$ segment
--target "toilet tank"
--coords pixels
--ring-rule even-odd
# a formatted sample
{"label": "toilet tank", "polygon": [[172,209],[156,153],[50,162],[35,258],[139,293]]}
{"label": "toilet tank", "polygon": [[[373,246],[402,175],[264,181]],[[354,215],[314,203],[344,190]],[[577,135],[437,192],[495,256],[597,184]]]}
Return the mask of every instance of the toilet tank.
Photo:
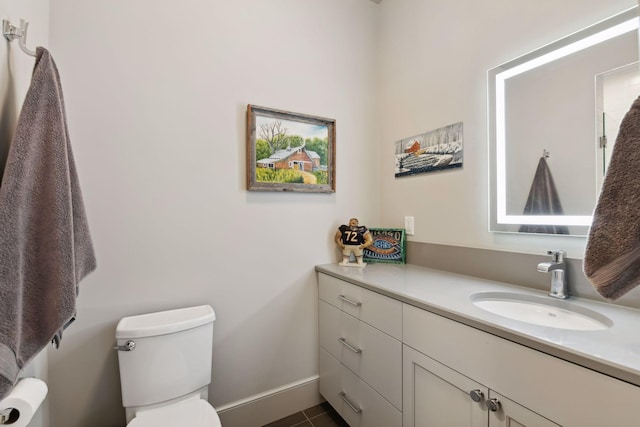
{"label": "toilet tank", "polygon": [[202,388],[211,383],[211,369],[214,311],[209,305],[198,306],[122,318],[116,328],[117,346],[124,346],[129,341],[135,342],[135,348],[130,351],[119,350],[118,354],[123,406],[129,407],[155,404],[182,396]]}

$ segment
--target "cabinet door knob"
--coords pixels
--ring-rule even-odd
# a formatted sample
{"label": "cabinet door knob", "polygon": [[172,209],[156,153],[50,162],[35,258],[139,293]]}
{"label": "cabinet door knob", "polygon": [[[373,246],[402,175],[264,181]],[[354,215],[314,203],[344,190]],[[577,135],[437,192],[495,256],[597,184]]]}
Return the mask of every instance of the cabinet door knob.
{"label": "cabinet door knob", "polygon": [[481,390],[477,389],[469,392],[469,394],[471,398],[474,402],[480,402],[484,397],[484,396]]}
{"label": "cabinet door knob", "polygon": [[492,398],[487,400],[487,406],[490,411],[495,412],[499,410],[500,408],[500,401],[496,398]]}

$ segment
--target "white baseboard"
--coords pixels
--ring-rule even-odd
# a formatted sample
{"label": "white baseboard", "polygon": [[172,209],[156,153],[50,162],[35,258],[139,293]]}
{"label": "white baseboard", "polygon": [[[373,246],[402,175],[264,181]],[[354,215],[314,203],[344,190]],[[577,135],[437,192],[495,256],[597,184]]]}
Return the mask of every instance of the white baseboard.
{"label": "white baseboard", "polygon": [[216,407],[219,416],[223,427],[260,427],[264,425],[316,405],[324,401],[318,390],[318,375],[292,383],[234,402]]}

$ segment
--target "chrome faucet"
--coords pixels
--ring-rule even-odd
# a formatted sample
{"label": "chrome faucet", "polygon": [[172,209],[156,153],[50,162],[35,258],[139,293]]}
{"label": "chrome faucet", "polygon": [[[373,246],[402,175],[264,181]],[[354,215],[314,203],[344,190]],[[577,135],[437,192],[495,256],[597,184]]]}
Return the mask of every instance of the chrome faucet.
{"label": "chrome faucet", "polygon": [[564,260],[564,251],[558,250],[551,250],[546,253],[552,256],[552,260],[548,262],[539,263],[537,267],[537,271],[545,273],[551,272],[551,286],[549,296],[560,299],[565,299],[569,298],[566,277],[566,266]]}

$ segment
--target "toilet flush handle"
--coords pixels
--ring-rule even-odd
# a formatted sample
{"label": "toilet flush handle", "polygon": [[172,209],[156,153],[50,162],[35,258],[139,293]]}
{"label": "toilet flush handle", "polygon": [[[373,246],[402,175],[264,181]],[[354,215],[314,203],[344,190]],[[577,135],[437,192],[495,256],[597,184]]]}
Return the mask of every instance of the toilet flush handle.
{"label": "toilet flush handle", "polygon": [[131,351],[135,349],[136,345],[134,341],[130,340],[125,343],[125,344],[121,346],[116,346],[112,348],[119,351]]}

